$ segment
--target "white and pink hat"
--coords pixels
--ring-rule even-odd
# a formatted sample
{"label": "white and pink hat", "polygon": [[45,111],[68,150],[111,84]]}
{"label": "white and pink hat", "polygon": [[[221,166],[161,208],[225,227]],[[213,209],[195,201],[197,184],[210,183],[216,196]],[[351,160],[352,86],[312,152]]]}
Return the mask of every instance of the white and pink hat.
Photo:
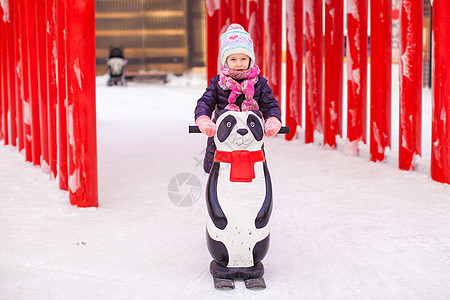
{"label": "white and pink hat", "polygon": [[241,25],[237,24],[231,24],[228,28],[226,32],[221,35],[220,40],[221,41],[220,48],[220,58],[222,65],[224,65],[228,56],[234,54],[240,53],[245,54],[249,56],[254,63],[255,57],[253,46],[253,42],[250,36]]}

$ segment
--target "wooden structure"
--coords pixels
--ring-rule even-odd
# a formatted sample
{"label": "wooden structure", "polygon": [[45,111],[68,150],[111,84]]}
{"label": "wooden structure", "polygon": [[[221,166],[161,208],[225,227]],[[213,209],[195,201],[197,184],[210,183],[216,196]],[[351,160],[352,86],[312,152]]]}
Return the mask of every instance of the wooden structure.
{"label": "wooden structure", "polygon": [[131,72],[155,70],[172,72],[176,74],[180,74],[190,67],[204,66],[204,49],[205,22],[204,18],[205,4],[200,0],[95,0],[96,10],[96,66],[97,74],[106,73],[106,60],[108,56],[110,46],[122,46],[128,63],[126,70]]}

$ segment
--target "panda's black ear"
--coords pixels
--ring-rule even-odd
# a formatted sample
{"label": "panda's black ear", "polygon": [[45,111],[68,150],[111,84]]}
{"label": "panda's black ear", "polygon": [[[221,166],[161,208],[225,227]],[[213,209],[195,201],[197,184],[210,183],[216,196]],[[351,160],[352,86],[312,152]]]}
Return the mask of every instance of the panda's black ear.
{"label": "panda's black ear", "polygon": [[262,119],[263,118],[262,113],[258,110],[252,110],[252,112],[256,114],[256,115]]}
{"label": "panda's black ear", "polygon": [[224,109],[222,110],[217,113],[217,117],[218,117],[224,113],[230,110]]}

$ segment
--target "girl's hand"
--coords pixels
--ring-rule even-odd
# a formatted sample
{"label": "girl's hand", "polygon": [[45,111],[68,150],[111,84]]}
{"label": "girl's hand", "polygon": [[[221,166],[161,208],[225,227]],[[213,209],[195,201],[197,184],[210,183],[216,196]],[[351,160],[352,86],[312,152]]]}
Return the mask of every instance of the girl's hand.
{"label": "girl's hand", "polygon": [[267,137],[271,137],[278,133],[281,128],[281,122],[275,117],[271,117],[267,119],[265,123],[265,134]]}
{"label": "girl's hand", "polygon": [[214,136],[216,132],[216,124],[212,122],[210,118],[208,116],[204,115],[199,117],[198,117],[195,122],[195,123],[199,128],[201,132],[205,134],[209,137]]}

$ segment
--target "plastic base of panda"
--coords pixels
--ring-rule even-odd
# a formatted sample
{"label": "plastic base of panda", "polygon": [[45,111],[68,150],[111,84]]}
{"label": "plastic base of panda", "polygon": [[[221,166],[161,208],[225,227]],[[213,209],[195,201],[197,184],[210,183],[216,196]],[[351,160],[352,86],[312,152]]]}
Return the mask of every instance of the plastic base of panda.
{"label": "plastic base of panda", "polygon": [[221,266],[217,262],[213,260],[210,265],[210,272],[214,278],[214,282],[215,288],[221,289],[224,288],[229,288],[233,289],[235,287],[234,283],[234,279],[243,279],[247,288],[252,289],[264,288],[266,287],[264,279],[262,278],[264,274],[264,267],[261,261],[252,267],[236,267],[232,268]]}

